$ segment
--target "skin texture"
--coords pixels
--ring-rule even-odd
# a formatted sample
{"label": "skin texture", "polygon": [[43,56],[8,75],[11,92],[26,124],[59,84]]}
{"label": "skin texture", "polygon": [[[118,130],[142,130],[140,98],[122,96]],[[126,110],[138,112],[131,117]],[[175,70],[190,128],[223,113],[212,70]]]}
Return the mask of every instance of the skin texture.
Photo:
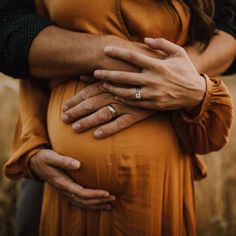
{"label": "skin texture", "polygon": [[[140,68],[124,61],[118,60],[104,54],[104,47],[111,45],[118,47],[125,47],[130,50],[132,49],[144,54],[153,55],[153,53],[141,44],[129,42],[114,36],[97,36],[66,31],[54,26],[50,26],[41,32],[34,41],[31,47],[29,59],[31,74],[35,77],[55,79],[62,78],[74,77],[80,74],[90,74],[97,69],[104,69],[136,72],[140,72]],[[98,124],[101,124],[112,119],[111,114],[104,106],[110,104],[114,106],[120,117],[107,124],[100,127],[95,132],[95,137],[102,138],[111,135],[124,129],[135,123],[144,119],[153,114],[153,110],[137,108],[124,104],[116,100],[114,95],[108,94],[106,89],[103,86],[103,81],[90,86],[87,90],[82,91],[73,98],[62,108],[63,112],[62,118],[68,123],[75,122],[73,126],[74,130],[78,132],[84,131]],[[61,159],[71,161],[70,157],[63,157],[49,150],[42,150],[32,157],[30,163],[30,168],[41,178],[47,181],[57,189],[61,195],[67,198],[71,203],[83,208],[92,209],[97,208],[106,210],[110,209],[109,201],[113,201],[114,196],[110,196],[108,192],[104,196],[100,196],[96,190],[90,190],[90,193],[72,180],[66,174],[63,170],[71,167],[59,161]],[[195,65],[199,71],[208,72],[201,69],[202,66],[198,58],[203,58],[208,61],[208,54],[199,54],[197,45],[188,48],[188,52]],[[217,61],[216,58],[220,58],[225,62],[222,58],[229,58],[225,66],[229,65],[232,60],[232,55],[231,57],[220,51],[211,50],[215,56],[209,68]],[[68,120],[66,120],[65,112],[71,113]],[[90,115],[81,120],[80,114]],[[158,54],[157,58],[162,58],[163,55]],[[212,43],[210,48],[216,48]],[[232,38],[228,37],[227,40],[232,41]],[[86,201],[91,198],[93,201]]]}
{"label": "skin texture", "polygon": [[[69,118],[66,118],[63,114],[62,118],[67,124],[72,122],[72,128],[77,132],[83,132],[100,124],[101,126],[95,131],[94,136],[97,138],[105,138],[130,126],[137,122],[142,120],[152,114],[149,110],[144,117],[144,110],[138,110],[133,107],[122,104],[117,105],[118,101],[114,102],[114,96],[109,95],[104,91],[104,87],[97,84],[86,88],[67,101],[67,103],[63,106],[62,111],[69,113]],[[211,76],[219,75],[225,71],[231,64],[235,58],[236,50],[236,41],[232,36],[222,31],[218,31],[218,35],[214,36],[206,50],[201,53],[199,45],[186,46],[185,50],[195,67],[199,73],[205,73]],[[119,116],[118,118],[102,126],[102,124],[111,120],[112,118],[111,113],[104,107],[110,103],[116,109]],[[216,50],[220,48],[222,50]]]}
{"label": "skin texture", "polygon": [[80,162],[72,158],[60,155],[55,152],[51,150],[42,150],[35,155],[30,162],[30,168],[34,170],[35,174],[41,178],[41,180],[46,181],[54,187],[58,192],[62,196],[66,198],[74,205],[91,210],[110,210],[110,206],[107,203],[115,200],[115,196],[111,196],[107,191],[97,189],[95,190],[84,188],[75,182],[64,173],[65,170],[75,170],[79,169],[81,165]]}
{"label": "skin texture", "polygon": [[224,72],[228,69],[235,59],[236,55],[236,42],[235,38],[231,35],[223,31],[218,30],[216,34],[212,39],[209,45],[205,51],[201,52],[199,45],[192,45],[185,47],[185,49],[191,60],[199,72],[208,74],[210,76],[218,76]]}
{"label": "skin texture", "polygon": [[162,55],[147,48],[143,43],[133,42],[111,35],[94,35],[69,31],[53,26],[49,26],[40,32],[38,36],[34,40],[31,46],[29,54],[29,65],[32,76],[46,80],[57,80],[61,78],[65,78],[78,77],[78,75],[88,75],[93,73],[97,69],[108,69],[115,70],[119,69],[123,71],[139,71],[139,68],[129,63],[108,57],[104,53],[104,48],[109,45],[113,45],[118,47],[122,47],[135,50],[142,53],[158,58],[162,58]]}
{"label": "skin texture", "polygon": [[[206,89],[205,81],[203,77],[199,75],[187,55],[184,49],[164,39],[145,39],[145,43],[151,48],[155,50],[160,50],[167,55],[165,59],[157,59],[138,53],[134,51],[110,46],[105,48],[105,54],[114,58],[130,62],[140,67],[143,67],[141,73],[101,70],[96,70],[94,74],[95,78],[106,81],[103,86],[109,92],[116,96],[118,100],[125,104],[133,106],[155,110],[172,110],[197,106],[203,100]],[[136,86],[141,88],[142,99],[139,101],[135,101],[134,95],[136,92]],[[130,85],[129,89],[123,85]]]}

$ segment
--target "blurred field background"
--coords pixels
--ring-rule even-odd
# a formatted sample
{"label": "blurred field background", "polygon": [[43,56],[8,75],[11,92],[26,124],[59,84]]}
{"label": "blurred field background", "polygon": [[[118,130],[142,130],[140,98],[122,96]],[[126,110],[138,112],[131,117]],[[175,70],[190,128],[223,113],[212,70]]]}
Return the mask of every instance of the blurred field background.
{"label": "blurred field background", "polygon": [[[236,236],[236,122],[235,120],[233,127],[229,144],[220,152],[211,154],[204,157],[205,160],[208,166],[208,178],[200,182],[195,182],[199,235],[202,236]],[[14,235],[14,231],[16,203],[19,186],[20,183],[13,182],[3,177],[2,170],[3,163],[8,159],[11,142],[14,130],[14,126],[17,118],[17,113],[18,85],[17,81],[0,74],[0,151],[0,168],[1,172],[0,179],[0,236],[10,236]],[[236,75],[229,77],[222,77],[222,78],[229,88],[235,101],[236,101]]]}

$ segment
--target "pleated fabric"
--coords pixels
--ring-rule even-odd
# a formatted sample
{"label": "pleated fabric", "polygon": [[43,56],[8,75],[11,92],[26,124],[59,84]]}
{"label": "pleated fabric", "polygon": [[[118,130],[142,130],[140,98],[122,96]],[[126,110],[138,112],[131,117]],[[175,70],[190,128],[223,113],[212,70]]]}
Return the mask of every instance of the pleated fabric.
{"label": "pleated fabric", "polygon": [[[169,111],[161,111],[149,118],[119,133],[105,139],[97,140],[93,138],[93,129],[81,134],[74,133],[70,125],[64,124],[61,120],[61,107],[64,101],[87,85],[77,80],[70,80],[56,84],[51,84],[50,98],[47,97],[47,89],[30,81],[21,81],[20,115],[15,137],[11,158],[5,166],[5,172],[8,177],[14,179],[32,175],[28,165],[30,158],[43,146],[50,146],[58,153],[76,158],[82,163],[82,167],[77,171],[68,171],[69,175],[77,182],[83,186],[90,188],[99,188],[107,190],[116,196],[112,211],[89,211],[73,206],[57,193],[53,187],[46,183],[44,193],[40,232],[41,236],[169,236],[196,236],[196,226],[193,181],[194,177],[207,175],[204,164],[195,154],[200,154],[218,150],[224,146],[227,142],[232,121],[232,100],[228,91],[224,84],[216,79],[211,79],[206,77],[207,91],[201,108],[197,116],[192,117],[191,113],[183,110]],[[151,0],[143,1],[139,0],[113,1],[96,0],[92,1],[53,0],[36,1],[39,15],[47,16],[56,24],[61,27],[72,30],[96,34],[111,34],[137,41],[142,41],[145,36],[152,37],[164,37],[182,46],[186,42],[190,16],[187,8],[178,1],[173,1],[183,23],[182,32],[178,31],[179,27],[169,10],[164,7],[160,1]]]}

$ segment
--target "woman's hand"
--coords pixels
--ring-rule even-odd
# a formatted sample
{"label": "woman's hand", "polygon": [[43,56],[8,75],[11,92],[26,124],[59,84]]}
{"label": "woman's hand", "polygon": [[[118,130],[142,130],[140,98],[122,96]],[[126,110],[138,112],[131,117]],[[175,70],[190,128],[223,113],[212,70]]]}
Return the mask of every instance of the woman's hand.
{"label": "woman's hand", "polygon": [[95,71],[94,76],[99,79],[107,82],[102,86],[109,92],[113,94],[117,97],[117,101],[133,106],[138,107],[155,110],[164,110],[184,108],[191,108],[200,104],[204,97],[206,89],[205,79],[201,76],[197,72],[183,48],[164,39],[149,39],[145,39],[145,43],[152,49],[159,50],[167,55],[164,59],[159,59],[148,56],[132,50],[124,49],[110,46],[105,48],[105,54],[111,57],[132,63],[138,67],[144,68],[141,73],[117,71],[99,70]]}
{"label": "woman's hand", "polygon": [[79,161],[75,159],[57,154],[57,153],[51,150],[42,150],[33,156],[30,161],[30,167],[33,172],[41,179],[48,182],[50,184],[58,191],[60,195],[64,196],[70,203],[77,206],[81,208],[85,208],[89,210],[110,210],[112,205],[108,204],[115,200],[115,196],[111,196],[109,192],[102,190],[98,190],[88,189],[84,188],[74,181],[66,174],[65,170],[78,170],[81,165]]}
{"label": "woman's hand", "polygon": [[[127,128],[134,124],[147,118],[151,116],[155,111],[137,108],[117,102],[112,94],[105,92],[103,86],[103,82],[99,82],[88,86],[76,94],[76,95],[65,102],[62,108],[62,120],[67,123],[72,123],[72,127],[77,133],[83,132],[92,128],[98,125],[104,124],[94,131],[94,138],[104,138],[110,136]],[[107,105],[112,105],[116,112],[116,117],[113,116]],[[106,122],[111,121],[108,123]]]}

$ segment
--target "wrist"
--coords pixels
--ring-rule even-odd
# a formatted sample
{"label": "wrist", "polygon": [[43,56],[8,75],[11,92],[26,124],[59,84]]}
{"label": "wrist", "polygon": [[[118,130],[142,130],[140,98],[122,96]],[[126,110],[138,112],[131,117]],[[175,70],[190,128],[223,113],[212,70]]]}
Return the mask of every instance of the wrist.
{"label": "wrist", "polygon": [[30,176],[33,179],[39,181],[43,181],[43,178],[37,174],[37,170],[36,170],[35,166],[37,166],[36,164],[39,153],[47,149],[46,148],[45,146],[41,146],[36,149],[31,151],[31,152],[27,154],[26,158],[27,160],[25,164],[27,169],[29,170]]}
{"label": "wrist", "polygon": [[194,93],[195,94],[191,93],[191,98],[193,98],[192,103],[190,106],[185,107],[185,110],[189,111],[194,110],[195,110],[199,107],[201,107],[201,105],[204,99],[206,93],[207,87],[206,82],[206,78],[204,74],[200,74],[197,79],[196,77],[197,82],[197,86]]}

